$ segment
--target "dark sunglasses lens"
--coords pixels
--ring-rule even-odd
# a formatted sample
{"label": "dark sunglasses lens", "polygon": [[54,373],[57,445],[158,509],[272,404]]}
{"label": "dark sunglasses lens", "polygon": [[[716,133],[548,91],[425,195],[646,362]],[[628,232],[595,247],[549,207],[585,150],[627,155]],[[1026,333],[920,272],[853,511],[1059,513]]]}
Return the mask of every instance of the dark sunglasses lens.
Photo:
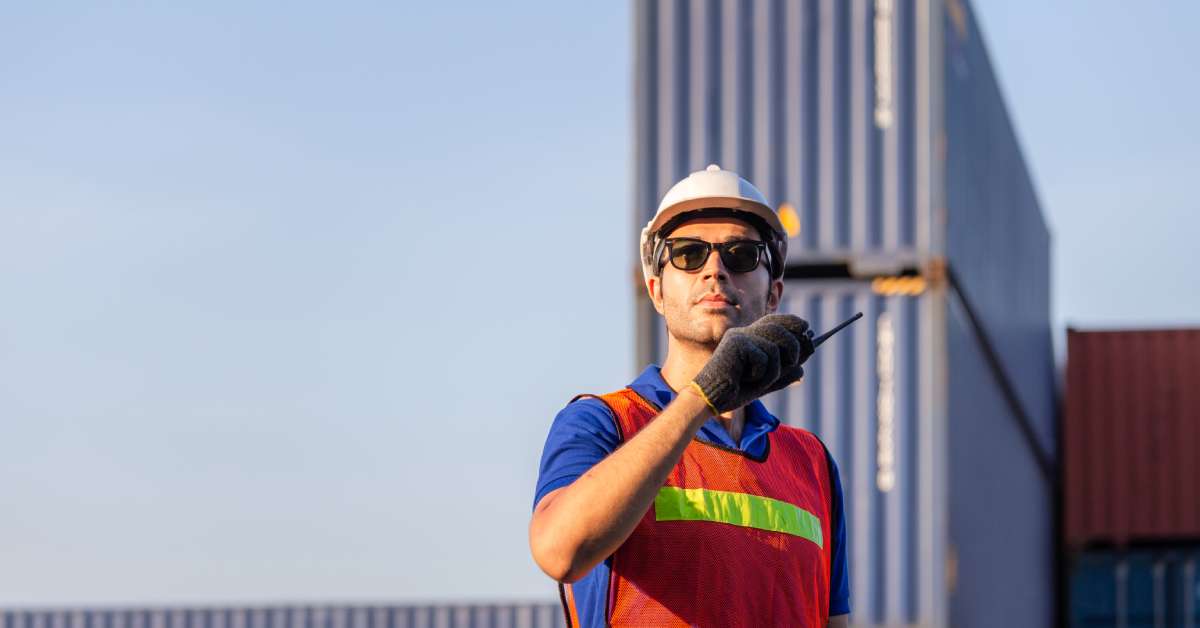
{"label": "dark sunglasses lens", "polygon": [[736,242],[725,246],[722,256],[722,261],[732,272],[749,272],[757,267],[760,255],[758,244],[749,242]]}
{"label": "dark sunglasses lens", "polygon": [[706,243],[698,242],[675,242],[671,248],[671,263],[680,270],[691,271],[698,269],[703,266],[708,257],[709,249]]}

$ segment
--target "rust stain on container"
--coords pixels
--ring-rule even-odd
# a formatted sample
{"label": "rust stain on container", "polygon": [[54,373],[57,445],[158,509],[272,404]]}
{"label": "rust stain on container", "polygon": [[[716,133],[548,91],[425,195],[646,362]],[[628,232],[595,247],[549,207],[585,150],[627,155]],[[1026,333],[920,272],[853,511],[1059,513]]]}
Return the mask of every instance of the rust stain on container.
{"label": "rust stain on container", "polygon": [[1145,541],[1200,540],[1200,463],[1195,459],[1200,451],[1200,329],[1131,331],[1068,331],[1068,342],[1063,430],[1064,456],[1065,541],[1074,549],[1091,544],[1113,544],[1120,546]]}

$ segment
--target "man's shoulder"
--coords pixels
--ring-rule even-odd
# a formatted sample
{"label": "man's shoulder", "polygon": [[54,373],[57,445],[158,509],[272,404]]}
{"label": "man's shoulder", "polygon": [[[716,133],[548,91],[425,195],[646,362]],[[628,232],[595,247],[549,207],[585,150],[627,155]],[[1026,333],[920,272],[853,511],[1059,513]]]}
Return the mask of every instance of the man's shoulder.
{"label": "man's shoulder", "polygon": [[820,438],[812,432],[800,427],[783,424],[781,423],[775,430],[776,434],[784,438],[792,439],[816,451],[818,450],[822,452],[826,458],[832,462],[832,455],[828,448]]}
{"label": "man's shoulder", "polygon": [[587,393],[576,395],[561,412],[579,412],[592,413],[603,411],[610,417],[615,417],[616,412],[620,411],[629,404],[637,404],[650,405],[634,390],[628,386],[611,392],[600,394]]}
{"label": "man's shoulder", "polygon": [[578,395],[570,400],[558,413],[558,417],[569,416],[611,416],[612,412],[610,407],[604,400],[602,395],[593,394],[587,393]]}
{"label": "man's shoulder", "polygon": [[780,423],[775,430],[777,434],[783,434],[790,438],[798,439],[807,442],[819,444],[824,447],[822,441],[813,433],[803,428],[791,425]]}
{"label": "man's shoulder", "polygon": [[637,394],[630,387],[626,386],[619,389],[604,393],[582,393],[577,395],[568,402],[562,411],[592,411],[603,409],[612,415],[612,405],[614,401],[622,400]]}
{"label": "man's shoulder", "polygon": [[608,395],[582,394],[573,398],[560,410],[555,418],[551,429],[551,433],[601,436],[603,440],[619,439],[619,431],[616,424],[616,417],[610,404],[603,399]]}

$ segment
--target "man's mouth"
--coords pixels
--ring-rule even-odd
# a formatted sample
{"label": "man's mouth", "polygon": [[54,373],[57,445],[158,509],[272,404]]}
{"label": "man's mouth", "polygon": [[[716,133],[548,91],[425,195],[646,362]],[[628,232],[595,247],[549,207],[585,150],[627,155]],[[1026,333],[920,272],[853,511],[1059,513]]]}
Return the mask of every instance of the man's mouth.
{"label": "man's mouth", "polygon": [[697,302],[698,304],[713,305],[734,305],[735,303],[732,299],[720,294],[710,294],[700,298]]}

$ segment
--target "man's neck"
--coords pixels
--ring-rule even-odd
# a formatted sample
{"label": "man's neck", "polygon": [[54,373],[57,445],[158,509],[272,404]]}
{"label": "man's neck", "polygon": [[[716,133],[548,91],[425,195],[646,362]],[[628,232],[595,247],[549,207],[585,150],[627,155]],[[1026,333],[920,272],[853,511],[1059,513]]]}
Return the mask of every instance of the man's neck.
{"label": "man's neck", "polygon": [[[664,380],[674,391],[678,392],[687,387],[712,356],[713,348],[698,346],[691,346],[676,342],[669,342],[668,352],[661,369],[661,374]],[[720,422],[735,444],[739,443],[744,423],[744,408],[738,408],[721,414],[716,417]]]}

